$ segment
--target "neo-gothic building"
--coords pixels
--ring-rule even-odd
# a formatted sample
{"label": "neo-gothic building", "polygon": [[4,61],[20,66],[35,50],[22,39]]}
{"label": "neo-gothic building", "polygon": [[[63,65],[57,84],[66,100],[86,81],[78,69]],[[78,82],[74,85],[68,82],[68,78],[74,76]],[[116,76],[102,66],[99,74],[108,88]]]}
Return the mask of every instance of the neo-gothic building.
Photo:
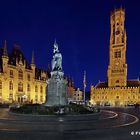
{"label": "neo-gothic building", "polygon": [[7,45],[5,40],[4,46],[1,48],[0,57],[0,101],[1,103],[18,102],[20,103],[25,102],[37,103],[41,103],[45,102],[46,98],[46,80],[48,77],[48,72],[45,70],[40,69],[36,67],[34,60],[34,52],[32,52],[32,60],[31,64],[28,63],[21,50],[18,45],[14,45],[13,49],[9,55],[7,51]]}
{"label": "neo-gothic building", "polygon": [[[45,102],[47,97],[46,96],[46,90],[47,86],[46,81],[50,76],[50,69],[46,70],[40,69],[36,66],[34,58],[34,52],[32,52],[32,57],[31,64],[27,61],[21,50],[19,46],[15,44],[10,54],[7,51],[7,44],[5,40],[3,47],[0,50],[0,103],[14,103],[12,102],[19,103],[40,103],[40,104]],[[74,84],[70,78],[68,78],[68,96],[69,96],[73,95],[74,89]]]}
{"label": "neo-gothic building", "polygon": [[110,22],[111,29],[110,36],[109,56],[109,62],[107,74],[108,80],[107,82],[100,82],[94,87],[92,84],[91,89],[91,103],[94,104],[102,105],[109,104],[115,106],[126,105],[130,103],[140,103],[140,83],[139,79],[135,80],[127,80],[127,69],[126,58],[127,40],[125,26],[125,10],[121,8],[120,8],[111,13]]}

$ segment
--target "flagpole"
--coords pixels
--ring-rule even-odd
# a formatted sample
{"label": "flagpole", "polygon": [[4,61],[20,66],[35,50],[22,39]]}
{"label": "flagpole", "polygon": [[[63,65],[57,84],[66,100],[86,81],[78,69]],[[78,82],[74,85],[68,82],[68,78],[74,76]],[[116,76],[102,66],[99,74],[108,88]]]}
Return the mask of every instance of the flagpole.
{"label": "flagpole", "polygon": [[84,104],[86,104],[85,94],[86,84],[86,71],[84,71],[84,79],[83,83],[84,89]]}

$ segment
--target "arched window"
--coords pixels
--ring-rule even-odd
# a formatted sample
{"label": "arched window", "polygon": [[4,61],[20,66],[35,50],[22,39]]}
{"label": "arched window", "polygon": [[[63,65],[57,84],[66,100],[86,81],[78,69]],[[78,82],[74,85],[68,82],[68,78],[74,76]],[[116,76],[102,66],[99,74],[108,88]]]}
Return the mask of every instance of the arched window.
{"label": "arched window", "polygon": [[27,90],[29,93],[30,89],[30,84],[27,84]]}
{"label": "arched window", "polygon": [[35,88],[35,92],[38,92],[38,88],[36,84]]}
{"label": "arched window", "polygon": [[14,74],[13,76],[13,70],[10,70],[10,78],[13,78]]}
{"label": "arched window", "polygon": [[40,86],[40,93],[43,93],[43,88],[44,87]]}
{"label": "arched window", "polygon": [[40,102],[43,102],[43,96],[40,96]]}
{"label": "arched window", "polygon": [[18,90],[19,92],[23,92],[23,85],[20,81],[20,83],[18,83]]}
{"label": "arched window", "polygon": [[27,78],[29,82],[30,80],[30,74],[27,74]]}
{"label": "arched window", "polygon": [[22,70],[19,70],[18,75],[19,79],[23,80],[21,79],[23,79],[23,74]]}
{"label": "arched window", "polygon": [[9,83],[9,89],[12,90],[13,90],[13,84],[11,80]]}
{"label": "arched window", "polygon": [[116,99],[119,99],[119,96],[116,96]]}
{"label": "arched window", "polygon": [[38,100],[38,95],[36,93],[35,97],[35,101],[37,104]]}
{"label": "arched window", "polygon": [[0,89],[2,89],[2,81],[0,79]]}

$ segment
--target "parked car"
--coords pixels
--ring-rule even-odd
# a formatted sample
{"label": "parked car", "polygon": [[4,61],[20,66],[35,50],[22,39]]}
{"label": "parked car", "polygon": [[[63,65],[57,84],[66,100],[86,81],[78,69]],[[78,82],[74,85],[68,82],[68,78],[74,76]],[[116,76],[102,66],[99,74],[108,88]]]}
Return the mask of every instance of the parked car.
{"label": "parked car", "polygon": [[136,104],[132,103],[128,103],[127,106],[134,106]]}
{"label": "parked car", "polygon": [[110,103],[105,103],[104,106],[111,106]]}

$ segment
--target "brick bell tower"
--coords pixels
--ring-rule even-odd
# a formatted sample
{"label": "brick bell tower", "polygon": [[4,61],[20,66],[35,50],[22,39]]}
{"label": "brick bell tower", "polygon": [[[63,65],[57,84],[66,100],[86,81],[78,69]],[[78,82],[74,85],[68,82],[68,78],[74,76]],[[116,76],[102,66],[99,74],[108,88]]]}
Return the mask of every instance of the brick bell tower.
{"label": "brick bell tower", "polygon": [[113,11],[115,12],[111,13],[110,21],[111,29],[110,38],[109,55],[108,75],[108,87],[119,87],[126,86],[127,84],[127,72],[126,55],[126,31],[124,27],[125,15],[125,10],[121,8],[119,9]]}

